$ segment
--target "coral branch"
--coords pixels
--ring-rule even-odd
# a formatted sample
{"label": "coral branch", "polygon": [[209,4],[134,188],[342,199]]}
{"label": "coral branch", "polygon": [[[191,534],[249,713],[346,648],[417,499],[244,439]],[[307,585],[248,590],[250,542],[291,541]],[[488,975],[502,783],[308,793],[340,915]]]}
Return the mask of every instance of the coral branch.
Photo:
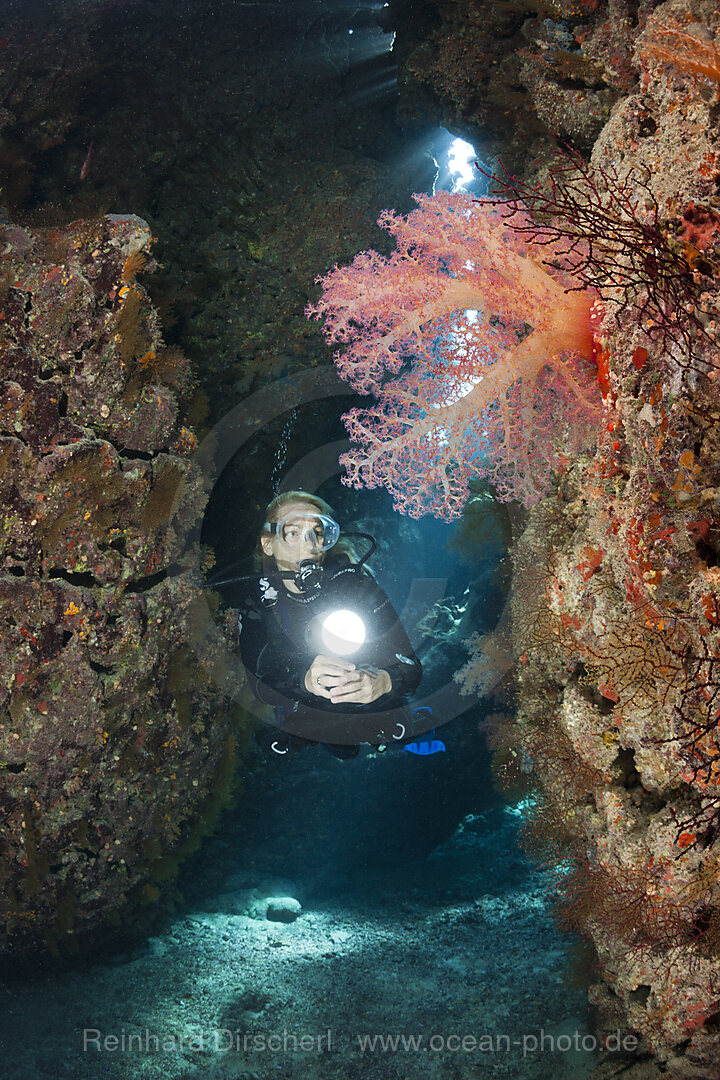
{"label": "coral branch", "polygon": [[590,315],[593,298],[565,268],[544,266],[540,257],[548,250],[531,242],[510,222],[505,207],[443,192],[433,196],[415,195],[419,207],[404,218],[386,211],[378,222],[395,236],[398,249],[388,260],[374,252],[360,253],[350,267],[334,268],[321,282],[324,292],[307,314],[322,321],[328,342],[342,346],[335,358],[339,372],[360,394],[375,393],[379,404],[367,410],[353,409],[345,419],[356,448],[344,457],[350,485],[387,486],[397,508],[416,516],[430,512],[449,519],[461,512],[471,475],[489,477],[502,498],[518,498],[528,506],[546,490],[563,452],[572,453],[592,437],[601,401],[594,371]]}
{"label": "coral branch", "polygon": [[698,313],[702,287],[702,276],[692,254],[681,247],[661,224],[660,209],[649,184],[650,172],[621,174],[612,166],[595,170],[569,149],[560,159],[549,176],[549,188],[524,181],[505,172],[499,175],[478,168],[492,180],[497,196],[507,208],[513,227],[526,237],[528,243],[547,248],[546,263],[554,267],[558,261],[576,276],[575,288],[592,287],[619,316],[628,310],[635,310],[637,326],[665,351],[672,342],[683,346],[685,366],[693,367],[693,349],[699,339],[710,340]]}

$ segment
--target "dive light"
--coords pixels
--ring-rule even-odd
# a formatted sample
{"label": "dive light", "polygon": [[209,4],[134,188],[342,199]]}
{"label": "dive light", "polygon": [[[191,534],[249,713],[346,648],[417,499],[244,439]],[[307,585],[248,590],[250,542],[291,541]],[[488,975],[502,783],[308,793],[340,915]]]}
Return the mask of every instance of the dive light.
{"label": "dive light", "polygon": [[326,616],[322,622],[321,633],[323,644],[328,651],[338,656],[348,656],[355,652],[364,644],[366,637],[366,630],[364,621],[357,613],[349,609],[337,609]]}

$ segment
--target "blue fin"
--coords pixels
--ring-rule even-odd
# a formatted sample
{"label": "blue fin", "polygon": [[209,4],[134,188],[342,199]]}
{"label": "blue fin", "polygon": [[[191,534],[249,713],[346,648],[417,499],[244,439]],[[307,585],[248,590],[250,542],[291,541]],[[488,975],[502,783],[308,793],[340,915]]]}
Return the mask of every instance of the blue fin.
{"label": "blue fin", "polygon": [[429,741],[427,740],[419,741],[407,744],[402,748],[405,750],[421,756],[434,754],[438,752],[442,752],[446,750],[445,744],[441,740],[434,739]]}

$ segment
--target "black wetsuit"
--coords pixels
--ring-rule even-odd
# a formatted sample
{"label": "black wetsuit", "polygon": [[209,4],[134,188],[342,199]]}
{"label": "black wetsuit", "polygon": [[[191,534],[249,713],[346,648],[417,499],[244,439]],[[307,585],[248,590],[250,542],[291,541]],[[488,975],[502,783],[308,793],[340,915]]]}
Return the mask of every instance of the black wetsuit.
{"label": "black wetsuit", "polygon": [[[407,714],[403,707],[407,696],[417,688],[422,675],[422,666],[388,597],[367,569],[354,566],[344,554],[325,558],[322,589],[308,595],[291,593],[277,576],[262,577],[253,585],[239,611],[240,653],[254,691],[259,700],[275,706],[277,724],[289,733],[313,741],[350,745],[367,742],[377,745],[400,735]],[[368,705],[337,704],[306,691],[304,678],[316,655],[330,652],[322,641],[320,630],[325,615],[339,608],[354,610],[363,619],[366,629],[366,643],[348,659],[358,668],[371,666],[388,671],[392,681],[392,691]]]}

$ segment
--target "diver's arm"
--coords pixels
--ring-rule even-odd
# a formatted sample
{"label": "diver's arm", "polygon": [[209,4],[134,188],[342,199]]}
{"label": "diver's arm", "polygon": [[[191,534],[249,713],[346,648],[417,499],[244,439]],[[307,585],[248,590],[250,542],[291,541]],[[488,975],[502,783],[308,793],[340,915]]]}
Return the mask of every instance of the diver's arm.
{"label": "diver's arm", "polygon": [[268,631],[269,615],[258,605],[251,603],[240,611],[238,620],[240,629],[239,642],[240,655],[253,691],[260,700],[272,704],[278,703],[275,691],[283,696],[295,696],[303,687],[307,661],[306,657],[293,647],[284,635],[280,641]]}
{"label": "diver's arm", "polygon": [[413,648],[400,619],[384,591],[373,578],[367,578],[365,584],[372,613],[372,620],[378,639],[378,665],[388,673],[393,694],[404,696],[411,694],[418,686],[422,677],[422,665]]}
{"label": "diver's arm", "polygon": [[401,696],[409,695],[415,691],[422,678],[422,665],[411,646],[407,651],[396,651],[393,655],[393,660],[387,664],[387,671],[391,680],[393,691]]}
{"label": "diver's arm", "polygon": [[267,643],[267,635],[262,614],[255,605],[248,604],[238,610],[239,647],[241,658],[246,670],[253,674],[256,674],[260,654]]}

